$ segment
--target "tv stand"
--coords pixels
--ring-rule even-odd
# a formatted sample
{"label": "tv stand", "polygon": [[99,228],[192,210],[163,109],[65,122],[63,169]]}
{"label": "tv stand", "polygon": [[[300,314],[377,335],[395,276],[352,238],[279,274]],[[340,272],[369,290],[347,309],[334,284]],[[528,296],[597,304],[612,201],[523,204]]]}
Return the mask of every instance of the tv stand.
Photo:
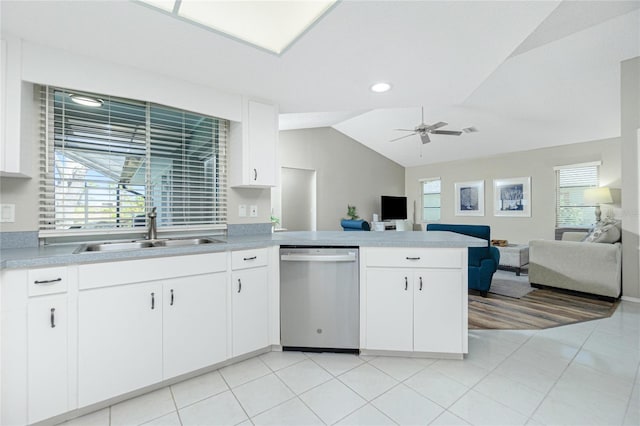
{"label": "tv stand", "polygon": [[396,230],[396,222],[394,221],[386,221],[384,222],[385,230]]}

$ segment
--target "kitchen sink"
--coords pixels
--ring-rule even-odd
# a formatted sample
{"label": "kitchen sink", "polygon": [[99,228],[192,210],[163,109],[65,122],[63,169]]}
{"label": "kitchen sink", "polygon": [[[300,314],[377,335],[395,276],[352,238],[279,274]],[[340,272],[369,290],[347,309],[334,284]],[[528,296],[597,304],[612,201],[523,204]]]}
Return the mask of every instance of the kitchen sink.
{"label": "kitchen sink", "polygon": [[182,247],[206,244],[224,243],[224,241],[208,238],[177,238],[173,239],[141,240],[126,241],[124,242],[104,242],[80,245],[73,253],[92,252],[107,252],[128,250],[150,248],[175,247]]}

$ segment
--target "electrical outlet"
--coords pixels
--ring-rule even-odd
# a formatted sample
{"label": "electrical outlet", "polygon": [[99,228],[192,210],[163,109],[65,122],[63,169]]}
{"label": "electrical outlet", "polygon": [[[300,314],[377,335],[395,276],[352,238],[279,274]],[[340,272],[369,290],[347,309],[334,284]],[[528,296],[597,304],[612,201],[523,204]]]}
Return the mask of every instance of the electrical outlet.
{"label": "electrical outlet", "polygon": [[239,207],[238,214],[239,217],[246,217],[247,215],[247,206],[243,204],[238,206]]}
{"label": "electrical outlet", "polygon": [[15,204],[1,204],[0,207],[0,222],[7,223],[14,223],[15,221]]}
{"label": "electrical outlet", "polygon": [[250,208],[250,217],[257,217],[258,215],[258,209],[257,205],[251,205]]}

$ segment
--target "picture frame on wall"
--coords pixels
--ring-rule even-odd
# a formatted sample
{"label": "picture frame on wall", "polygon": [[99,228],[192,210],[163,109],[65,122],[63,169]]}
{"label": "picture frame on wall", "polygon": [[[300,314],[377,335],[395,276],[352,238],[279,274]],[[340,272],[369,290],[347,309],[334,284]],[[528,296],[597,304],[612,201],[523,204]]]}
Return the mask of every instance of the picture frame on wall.
{"label": "picture frame on wall", "polygon": [[484,180],[475,181],[455,183],[455,216],[484,216],[485,212],[484,199]]}
{"label": "picture frame on wall", "polygon": [[494,216],[521,217],[531,217],[531,177],[518,177],[516,178],[494,179],[493,183],[494,191]]}

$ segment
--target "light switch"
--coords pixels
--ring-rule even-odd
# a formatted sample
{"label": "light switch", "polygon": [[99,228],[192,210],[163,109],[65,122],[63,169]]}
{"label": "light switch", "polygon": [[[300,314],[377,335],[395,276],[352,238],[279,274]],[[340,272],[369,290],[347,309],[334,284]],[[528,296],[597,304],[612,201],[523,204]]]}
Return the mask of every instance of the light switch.
{"label": "light switch", "polygon": [[0,222],[9,223],[14,223],[15,221],[15,204],[1,204],[0,207]]}
{"label": "light switch", "polygon": [[258,209],[257,205],[251,205],[250,208],[250,217],[257,217],[258,215]]}
{"label": "light switch", "polygon": [[242,204],[243,205],[239,205],[239,208],[238,213],[239,217],[246,217],[247,215],[247,209],[246,205]]}

